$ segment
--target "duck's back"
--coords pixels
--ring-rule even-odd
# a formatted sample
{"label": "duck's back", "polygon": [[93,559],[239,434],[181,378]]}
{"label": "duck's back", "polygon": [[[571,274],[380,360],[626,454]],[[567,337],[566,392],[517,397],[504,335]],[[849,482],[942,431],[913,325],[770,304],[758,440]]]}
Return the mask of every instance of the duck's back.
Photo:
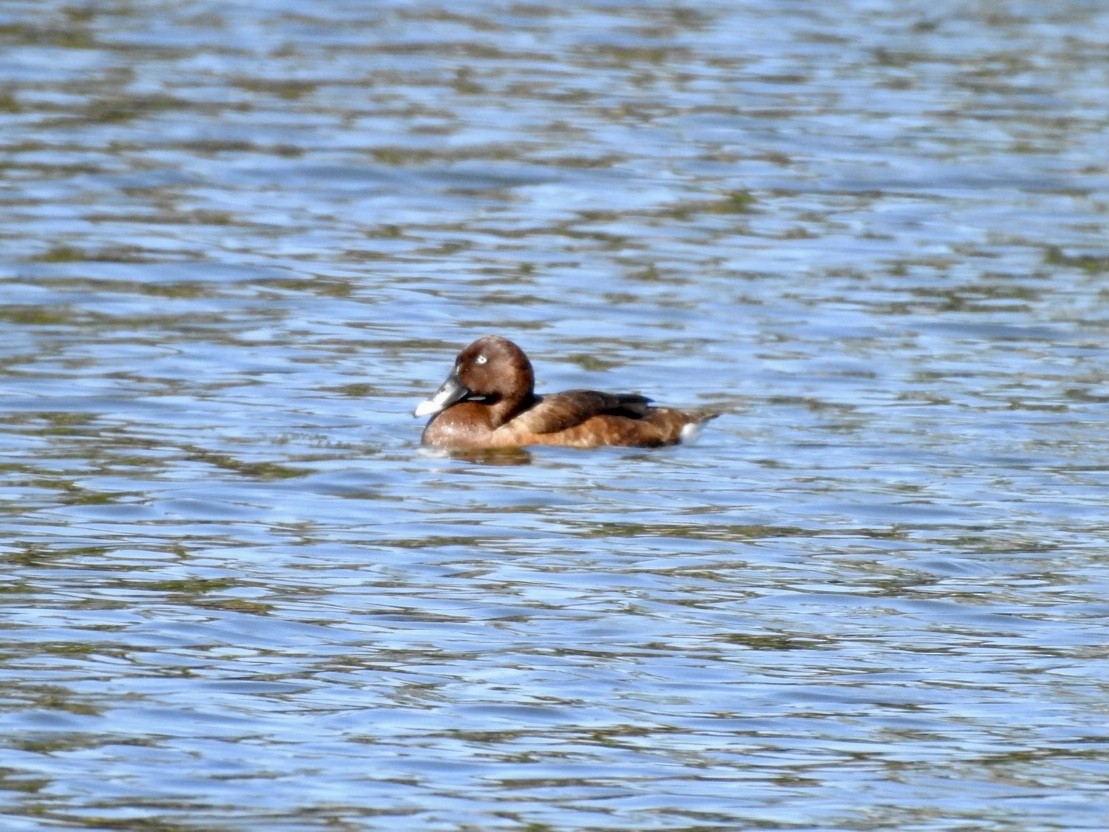
{"label": "duck's back", "polygon": [[615,394],[584,390],[574,390],[535,398],[535,404],[494,431],[505,444],[541,444],[585,448],[609,445],[648,447],[675,444],[687,439],[693,428],[717,414],[689,412],[670,408],[651,407],[646,397],[633,394]]}

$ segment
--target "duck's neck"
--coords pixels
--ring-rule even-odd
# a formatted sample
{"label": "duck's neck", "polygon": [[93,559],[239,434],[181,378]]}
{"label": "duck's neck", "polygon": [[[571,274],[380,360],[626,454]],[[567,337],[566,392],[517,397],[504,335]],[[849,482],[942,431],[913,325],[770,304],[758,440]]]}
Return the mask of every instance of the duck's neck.
{"label": "duck's neck", "polygon": [[520,413],[533,405],[538,398],[529,389],[523,396],[505,397],[487,406],[491,425],[495,429],[506,423]]}

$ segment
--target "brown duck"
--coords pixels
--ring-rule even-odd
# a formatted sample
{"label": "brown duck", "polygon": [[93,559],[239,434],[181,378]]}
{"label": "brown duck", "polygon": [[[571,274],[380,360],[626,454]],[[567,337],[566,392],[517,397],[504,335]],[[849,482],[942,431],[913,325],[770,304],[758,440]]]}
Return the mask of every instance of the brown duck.
{"label": "brown duck", "polygon": [[534,391],[534,372],[526,355],[513,341],[491,334],[475,341],[460,352],[451,372],[435,394],[415,408],[414,416],[433,416],[422,433],[422,444],[447,449],[505,448],[539,444],[581,448],[604,446],[659,446],[676,444],[696,436],[702,424],[720,414],[714,412],[685,410],[651,406],[649,398],[634,394],[615,394],[586,390],[575,390],[539,396]]}

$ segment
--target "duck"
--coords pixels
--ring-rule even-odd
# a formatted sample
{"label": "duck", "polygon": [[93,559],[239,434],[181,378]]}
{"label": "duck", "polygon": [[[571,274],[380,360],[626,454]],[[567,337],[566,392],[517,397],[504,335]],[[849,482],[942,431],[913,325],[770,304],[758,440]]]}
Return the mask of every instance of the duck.
{"label": "duck", "polygon": [[422,445],[444,450],[474,450],[546,445],[585,449],[606,446],[651,447],[675,445],[695,438],[704,424],[721,413],[707,410],[689,410],[654,406],[651,399],[637,394],[603,392],[581,389],[542,395],[534,393],[534,372],[529,358],[516,343],[500,335],[485,335],[461,350],[448,376],[434,394],[414,408],[413,417],[431,417],[421,434]]}

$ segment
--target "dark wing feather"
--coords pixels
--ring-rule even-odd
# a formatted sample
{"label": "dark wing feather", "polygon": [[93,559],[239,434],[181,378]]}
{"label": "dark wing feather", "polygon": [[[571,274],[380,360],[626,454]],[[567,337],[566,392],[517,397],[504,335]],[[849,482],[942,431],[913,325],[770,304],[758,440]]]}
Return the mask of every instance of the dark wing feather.
{"label": "dark wing feather", "polygon": [[513,419],[513,425],[524,431],[537,434],[553,433],[574,427],[595,416],[603,414],[639,419],[646,415],[649,409],[650,398],[633,394],[613,394],[588,390],[572,390],[560,393],[537,397],[536,403],[526,411]]}

